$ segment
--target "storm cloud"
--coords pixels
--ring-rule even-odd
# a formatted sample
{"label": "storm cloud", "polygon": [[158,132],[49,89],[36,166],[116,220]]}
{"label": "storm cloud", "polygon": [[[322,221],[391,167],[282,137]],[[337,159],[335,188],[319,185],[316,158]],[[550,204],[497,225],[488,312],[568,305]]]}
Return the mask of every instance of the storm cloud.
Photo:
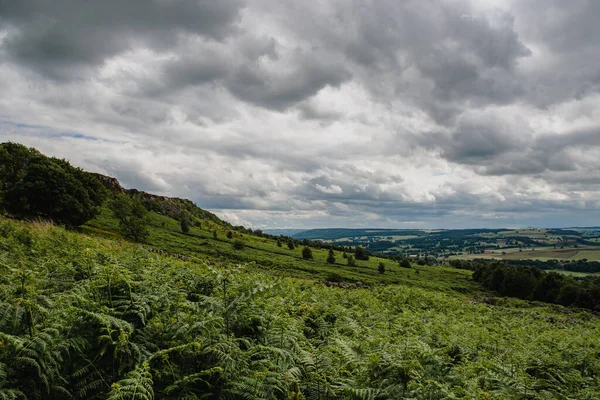
{"label": "storm cloud", "polygon": [[0,0],[0,139],[22,142],[91,170],[116,176],[124,185],[161,194],[186,197],[232,221],[258,227],[459,227],[600,225],[600,24],[600,3],[594,0],[474,1],[466,0],[352,1],[326,0],[312,3],[266,0],[151,0],[84,2],[73,0]]}

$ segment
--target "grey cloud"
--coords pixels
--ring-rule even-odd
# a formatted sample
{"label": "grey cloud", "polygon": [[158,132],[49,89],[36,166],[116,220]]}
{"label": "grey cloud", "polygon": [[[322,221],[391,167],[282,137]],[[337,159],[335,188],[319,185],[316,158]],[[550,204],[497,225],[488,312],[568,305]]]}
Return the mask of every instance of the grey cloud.
{"label": "grey cloud", "polygon": [[[549,171],[557,172],[574,171],[581,169],[584,161],[572,154],[573,149],[578,149],[595,154],[600,150],[600,128],[558,134],[545,134],[537,137],[525,146],[513,149],[512,153],[502,155],[494,159],[490,159],[488,165],[482,165],[477,170],[486,175],[495,175],[518,174],[522,175],[539,174]],[[586,174],[595,174],[594,170],[598,168],[597,164],[594,169],[586,168]]]}
{"label": "grey cloud", "polygon": [[[498,13],[491,22],[485,14],[470,19],[463,17],[474,13],[467,2],[409,2],[383,1],[372,3],[360,1],[337,6],[329,15],[296,14],[287,22],[332,52],[342,51],[354,65],[355,74],[361,77],[372,92],[383,100],[398,97],[426,109],[435,120],[441,123],[452,123],[452,117],[468,106],[481,106],[489,104],[505,104],[521,96],[523,92],[514,68],[519,60],[530,55],[530,51],[517,35],[512,15],[508,13]],[[329,23],[321,24],[326,19]]]}
{"label": "grey cloud", "polygon": [[69,75],[62,73],[63,68],[90,67],[99,65],[107,58],[136,46],[164,48],[176,43],[180,35],[198,35],[218,40],[222,39],[235,30],[235,23],[242,5],[238,0],[226,0],[215,2],[209,0],[153,1],[138,0],[126,1],[109,0],[84,4],[75,0],[57,0],[53,1],[35,0],[0,0],[0,28],[9,32],[3,47],[9,56],[21,64],[51,77],[68,79]]}
{"label": "grey cloud", "polygon": [[510,151],[519,150],[526,144],[525,137],[531,134],[530,132],[516,131],[513,129],[518,128],[514,125],[503,124],[502,121],[496,121],[480,118],[473,120],[465,118],[459,122],[458,126],[449,139],[449,143],[448,148],[442,151],[441,155],[451,161],[469,164],[478,164],[502,154],[506,153]]}
{"label": "grey cloud", "polygon": [[296,107],[300,114],[301,118],[308,120],[315,120],[323,122],[329,122],[334,121],[340,119],[344,114],[338,111],[320,109],[318,106],[307,102],[304,102]]}
{"label": "grey cloud", "polygon": [[226,86],[232,94],[241,99],[264,107],[279,110],[283,110],[317,93],[326,86],[336,87],[351,78],[350,72],[346,69],[343,60],[333,57],[326,52],[315,49],[303,49],[299,48],[291,51],[286,57],[278,58],[269,68],[262,63],[249,63],[239,66],[234,73],[232,79],[226,82]]}

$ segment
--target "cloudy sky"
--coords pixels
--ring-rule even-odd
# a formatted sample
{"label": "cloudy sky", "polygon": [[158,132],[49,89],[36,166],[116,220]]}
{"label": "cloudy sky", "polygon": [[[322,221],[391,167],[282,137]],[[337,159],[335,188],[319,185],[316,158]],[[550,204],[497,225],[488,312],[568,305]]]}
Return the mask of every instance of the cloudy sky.
{"label": "cloudy sky", "polygon": [[0,140],[21,142],[90,170],[117,177],[123,185],[155,193],[189,198],[236,224],[264,228],[361,227],[487,227],[600,225],[600,0],[315,0],[310,2],[279,0],[0,0]]}

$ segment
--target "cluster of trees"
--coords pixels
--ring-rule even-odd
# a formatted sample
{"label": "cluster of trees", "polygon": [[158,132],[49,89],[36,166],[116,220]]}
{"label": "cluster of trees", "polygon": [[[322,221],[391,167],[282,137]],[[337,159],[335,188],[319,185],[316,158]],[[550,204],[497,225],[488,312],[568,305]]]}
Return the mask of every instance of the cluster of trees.
{"label": "cluster of trees", "polygon": [[505,263],[511,266],[529,266],[544,270],[562,270],[575,272],[592,273],[596,273],[600,272],[600,262],[596,261],[589,261],[585,259],[568,261],[552,260],[543,261],[539,260],[506,260]]}
{"label": "cluster of trees", "polygon": [[16,143],[9,142],[0,144],[0,205],[6,211],[18,217],[50,219],[58,223],[73,226],[78,226],[93,218],[97,213],[106,196],[107,192],[103,185],[94,175],[72,166],[65,160],[45,156],[35,149],[27,147]]}
{"label": "cluster of trees", "polygon": [[570,276],[554,272],[547,272],[531,267],[512,267],[499,262],[486,265],[478,265],[473,272],[473,279],[489,289],[496,291],[504,296],[516,297],[522,299],[539,301],[596,310],[600,309],[600,277],[588,277],[576,279]]}
{"label": "cluster of trees", "polygon": [[[600,272],[600,262],[596,261],[589,261],[585,259],[569,261],[570,260],[562,261],[554,259],[552,260],[503,260],[502,262],[506,265],[513,267],[533,267],[542,270],[561,270],[574,272],[591,273],[596,273]],[[499,261],[487,259],[463,260],[454,259],[449,261],[449,265],[456,268],[463,269],[474,270],[479,266],[497,263]]]}

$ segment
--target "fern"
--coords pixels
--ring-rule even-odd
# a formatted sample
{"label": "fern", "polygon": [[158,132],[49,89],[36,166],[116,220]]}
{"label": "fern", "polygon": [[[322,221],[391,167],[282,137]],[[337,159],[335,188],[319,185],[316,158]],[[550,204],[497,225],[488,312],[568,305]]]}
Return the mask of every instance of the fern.
{"label": "fern", "polygon": [[152,376],[149,371],[150,369],[148,363],[143,363],[141,366],[132,371],[123,379],[112,385],[107,400],[153,400],[154,396]]}

